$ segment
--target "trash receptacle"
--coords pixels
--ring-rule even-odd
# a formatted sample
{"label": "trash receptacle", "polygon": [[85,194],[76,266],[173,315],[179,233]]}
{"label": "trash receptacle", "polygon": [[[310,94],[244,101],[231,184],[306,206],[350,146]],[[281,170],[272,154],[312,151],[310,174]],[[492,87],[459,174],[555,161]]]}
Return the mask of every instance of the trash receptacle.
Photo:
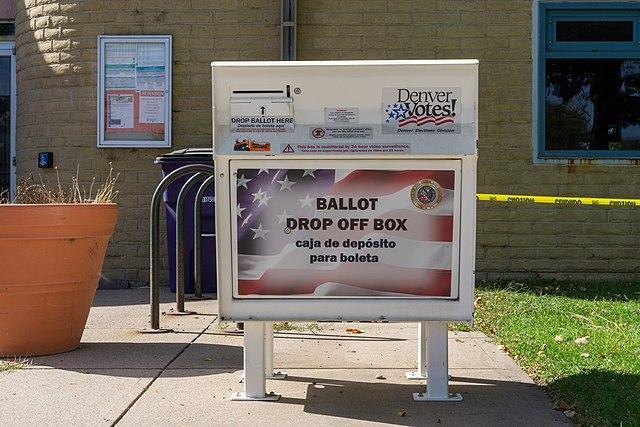
{"label": "trash receptacle", "polygon": [[[212,293],[217,292],[216,283],[215,224],[214,189],[213,182],[203,195],[201,215],[201,266],[202,288],[203,292]],[[168,241],[169,277],[169,284],[171,291],[175,293],[176,285],[176,205],[179,193],[184,184],[193,175],[189,175],[177,180],[168,187],[163,196],[166,212],[166,220]],[[184,209],[185,214],[183,231],[185,278],[185,293],[194,293],[194,276],[193,272],[195,255],[194,250],[193,222],[195,197],[202,180],[190,189],[185,200]],[[161,165],[163,177],[182,166],[193,164],[200,164],[213,165],[213,158],[212,149],[198,149],[193,148],[174,151],[157,157],[155,163]]]}

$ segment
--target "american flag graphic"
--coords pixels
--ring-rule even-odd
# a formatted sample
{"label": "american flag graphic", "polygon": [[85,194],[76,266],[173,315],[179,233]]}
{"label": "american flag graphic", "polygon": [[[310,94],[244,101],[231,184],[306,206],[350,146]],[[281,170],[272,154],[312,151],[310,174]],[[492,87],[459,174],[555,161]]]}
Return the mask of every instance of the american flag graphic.
{"label": "american flag graphic", "polygon": [[[238,169],[236,174],[238,273],[238,295],[335,297],[340,296],[417,296],[450,297],[452,292],[452,257],[454,188],[455,173],[451,170],[246,169]],[[434,180],[442,187],[442,201],[430,210],[421,209],[412,202],[411,191],[414,185],[424,179]],[[317,210],[317,197],[340,199],[377,198],[375,210]],[[287,229],[287,218],[331,218],[334,224],[326,230]],[[406,230],[372,230],[373,218],[390,219],[400,218],[405,220]],[[363,229],[340,230],[336,225],[340,218],[369,218],[369,225]],[[377,247],[352,248],[343,246],[347,239],[351,242],[395,242],[395,248]],[[347,262],[340,257],[366,253],[378,256],[378,262]],[[312,238],[322,246],[311,249],[299,246],[308,245]],[[339,242],[339,247],[326,247],[327,238]],[[327,256],[321,261],[310,262],[310,255]],[[337,260],[331,261],[330,255],[336,256]]]}
{"label": "american flag graphic", "polygon": [[442,126],[440,125],[455,123],[455,120],[453,116],[417,116],[413,115],[409,116],[410,110],[404,103],[395,103],[393,104],[388,104],[385,112],[387,115],[386,123],[396,120],[398,121],[398,127],[403,127],[412,123],[419,127],[426,124],[431,123],[437,126]]}

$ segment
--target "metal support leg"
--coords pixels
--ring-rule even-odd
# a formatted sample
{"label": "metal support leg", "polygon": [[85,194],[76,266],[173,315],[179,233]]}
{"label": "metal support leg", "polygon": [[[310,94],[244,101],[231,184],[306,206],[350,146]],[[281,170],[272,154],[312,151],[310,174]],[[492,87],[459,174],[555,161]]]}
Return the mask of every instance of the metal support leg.
{"label": "metal support leg", "polygon": [[440,402],[451,401],[462,401],[462,396],[458,393],[453,394],[448,391],[448,333],[447,322],[426,322],[427,356],[427,388],[426,393],[413,393],[413,401],[436,401]]}
{"label": "metal support leg", "polygon": [[274,372],[273,363],[274,337],[274,331],[272,322],[265,322],[265,377],[268,379],[283,379],[287,377],[287,373],[279,371]]}
{"label": "metal support leg", "polygon": [[273,401],[277,400],[281,397],[272,393],[266,394],[265,365],[265,322],[250,321],[245,323],[244,334],[244,371],[245,375],[244,384],[244,392],[235,393],[231,396],[231,400],[242,401],[263,400]]}
{"label": "metal support leg", "polygon": [[426,337],[426,333],[427,327],[426,322],[419,322],[418,325],[418,341],[417,346],[418,350],[417,371],[411,372],[406,372],[405,377],[410,380],[422,380],[426,379],[427,367],[427,358]]}

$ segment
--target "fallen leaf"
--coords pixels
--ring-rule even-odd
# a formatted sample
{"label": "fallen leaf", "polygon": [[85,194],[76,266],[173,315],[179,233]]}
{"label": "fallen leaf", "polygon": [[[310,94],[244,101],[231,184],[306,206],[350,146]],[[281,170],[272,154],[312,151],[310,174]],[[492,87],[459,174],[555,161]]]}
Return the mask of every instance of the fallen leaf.
{"label": "fallen leaf", "polygon": [[406,415],[406,410],[402,410],[398,412],[398,415],[401,417],[405,417]]}
{"label": "fallen leaf", "polygon": [[474,307],[478,307],[482,302],[482,298],[483,297],[479,296],[474,300]]}
{"label": "fallen leaf", "polygon": [[384,380],[387,378],[381,374],[377,374],[375,378],[380,380]]}
{"label": "fallen leaf", "polygon": [[567,418],[571,418],[575,417],[576,412],[572,410],[566,410],[568,411],[564,411],[565,416],[569,417]]}
{"label": "fallen leaf", "polygon": [[359,334],[364,333],[363,331],[357,328],[346,328],[345,332],[353,334]]}
{"label": "fallen leaf", "polygon": [[554,338],[555,341],[558,342],[562,342],[564,341],[564,337],[561,335],[556,335]]}
{"label": "fallen leaf", "polygon": [[503,345],[498,345],[497,347],[498,349],[503,351],[505,350],[505,346]]}
{"label": "fallen leaf", "polygon": [[589,336],[584,336],[582,337],[576,338],[574,341],[574,343],[578,345],[582,345],[587,344],[589,340]]}
{"label": "fallen leaf", "polygon": [[212,361],[212,358],[206,358],[203,360],[208,361]]}
{"label": "fallen leaf", "polygon": [[586,358],[590,357],[589,356],[589,353],[581,353],[580,356]]}

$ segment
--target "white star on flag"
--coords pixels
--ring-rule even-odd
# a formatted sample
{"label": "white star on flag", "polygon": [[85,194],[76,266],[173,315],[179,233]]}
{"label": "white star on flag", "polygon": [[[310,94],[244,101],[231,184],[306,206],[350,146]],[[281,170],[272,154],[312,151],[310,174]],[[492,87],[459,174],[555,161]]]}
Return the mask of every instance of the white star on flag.
{"label": "white star on flag", "polygon": [[269,201],[272,197],[273,196],[268,196],[266,192],[265,192],[259,202],[258,207],[263,206],[263,205],[268,207],[268,199]]}
{"label": "white star on flag", "polygon": [[312,203],[314,199],[310,197],[311,196],[307,193],[306,197],[303,199],[299,199],[302,205],[301,204],[301,208],[308,207],[312,208]]}
{"label": "white star on flag", "polygon": [[252,202],[260,201],[266,194],[266,192],[264,192],[263,193],[262,188],[261,188],[255,193],[250,194],[254,197]]}
{"label": "white star on flag", "polygon": [[238,179],[237,184],[237,188],[242,187],[248,189],[247,185],[246,184],[250,182],[253,179],[246,179],[244,175],[244,174]]}
{"label": "white star on flag", "polygon": [[315,179],[316,178],[314,174],[316,170],[304,170],[302,177],[303,178],[308,175]]}
{"label": "white star on flag", "polygon": [[251,231],[255,232],[252,240],[258,239],[256,238],[261,238],[266,240],[266,234],[271,231],[262,228],[262,224],[260,223],[258,227],[259,228],[251,228]]}
{"label": "white star on flag", "polygon": [[241,225],[241,226],[245,226],[248,222],[250,218],[251,218],[253,214],[250,213],[243,221]]}
{"label": "white star on flag", "polygon": [[242,218],[242,212],[247,209],[246,208],[242,208],[240,204],[238,202],[237,207],[237,216],[240,218]]}
{"label": "white star on flag", "polygon": [[258,173],[257,174],[259,175],[264,172],[267,174],[269,174],[269,169],[261,169],[263,168],[259,169]]}
{"label": "white star on flag", "polygon": [[292,191],[291,187],[297,182],[290,181],[289,182],[288,177],[286,174],[284,180],[281,180],[275,181],[281,185],[281,187],[279,191],[288,190],[289,192],[293,192]]}
{"label": "white star on flag", "polygon": [[287,212],[285,208],[282,212],[282,214],[276,214],[276,216],[278,219],[278,224],[286,223],[287,218],[292,218],[292,216],[287,213]]}

